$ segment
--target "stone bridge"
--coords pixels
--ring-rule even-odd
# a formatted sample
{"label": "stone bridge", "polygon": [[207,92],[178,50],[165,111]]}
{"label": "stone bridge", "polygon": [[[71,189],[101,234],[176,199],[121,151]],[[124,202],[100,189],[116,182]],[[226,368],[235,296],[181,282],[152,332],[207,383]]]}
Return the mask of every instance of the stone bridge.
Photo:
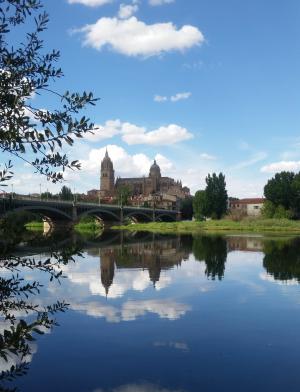
{"label": "stone bridge", "polygon": [[146,222],[161,221],[170,222],[180,220],[180,212],[175,210],[171,210],[151,208],[124,206],[78,202],[51,200],[44,200],[21,198],[17,197],[13,198],[9,197],[0,198],[0,218],[5,216],[9,212],[27,211],[38,214],[52,227],[59,226],[69,226],[77,223],[83,218],[87,216],[93,216],[104,223],[118,223],[122,224],[126,219],[131,219],[137,222]]}

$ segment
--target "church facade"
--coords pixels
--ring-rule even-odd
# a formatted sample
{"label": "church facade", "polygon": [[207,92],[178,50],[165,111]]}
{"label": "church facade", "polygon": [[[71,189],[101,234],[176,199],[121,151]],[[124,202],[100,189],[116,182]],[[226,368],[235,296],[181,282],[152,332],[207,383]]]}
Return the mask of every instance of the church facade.
{"label": "church facade", "polygon": [[105,156],[101,163],[100,184],[100,198],[106,198],[113,197],[117,194],[117,190],[122,187],[128,187],[132,197],[142,196],[147,197],[153,195],[171,195],[180,199],[183,199],[190,196],[190,191],[188,187],[183,187],[181,181],[177,181],[169,177],[162,177],[160,168],[156,162],[156,161],[151,165],[148,177],[130,178],[119,178],[115,179],[115,173],[112,160],[110,159],[107,150]]}

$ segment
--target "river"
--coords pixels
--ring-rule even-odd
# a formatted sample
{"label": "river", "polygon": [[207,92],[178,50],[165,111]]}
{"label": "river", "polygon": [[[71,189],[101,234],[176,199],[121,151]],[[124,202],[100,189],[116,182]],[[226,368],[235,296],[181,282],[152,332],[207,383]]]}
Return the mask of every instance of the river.
{"label": "river", "polygon": [[[1,330],[3,343],[4,332],[21,319],[30,324],[37,316],[32,306],[41,309],[58,302],[64,304],[64,312],[55,312],[52,316],[58,323],[50,329],[43,328],[44,335],[34,334],[35,340],[28,343],[29,351],[21,358],[20,353],[8,353],[7,358],[1,360],[3,390],[36,391],[136,392],[265,391],[299,391],[300,329],[300,238],[228,235],[224,236],[164,236],[147,233],[106,232],[97,237],[79,237],[73,233],[43,236],[37,233],[20,238],[9,255],[3,251],[1,274],[2,288],[14,276],[25,280],[19,282],[19,287],[29,282],[38,282],[38,289],[24,295],[19,291],[11,291],[9,297],[2,296],[2,313]],[[27,363],[24,373],[9,380],[7,372],[13,365]],[[55,256],[61,249],[68,250],[67,257]],[[13,322],[7,317],[8,313],[17,319]],[[35,265],[28,263],[34,258]]]}

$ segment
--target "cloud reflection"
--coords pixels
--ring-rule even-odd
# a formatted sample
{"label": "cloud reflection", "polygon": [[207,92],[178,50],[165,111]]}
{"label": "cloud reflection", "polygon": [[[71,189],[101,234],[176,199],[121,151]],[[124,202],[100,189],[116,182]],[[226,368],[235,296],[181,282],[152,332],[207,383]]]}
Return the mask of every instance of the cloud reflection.
{"label": "cloud reflection", "polygon": [[109,390],[99,389],[94,390],[93,392],[184,392],[183,390],[173,389],[164,388],[156,385],[145,383],[131,383],[133,384],[128,384],[117,387]]}
{"label": "cloud reflection", "polygon": [[124,303],[120,309],[114,306],[106,305],[96,301],[76,304],[71,304],[71,309],[81,312],[93,317],[100,318],[105,318],[107,322],[116,323],[123,321],[132,321],[149,313],[155,314],[164,319],[175,320],[185,315],[187,311],[192,310],[189,305],[178,303],[172,300],[147,300],[143,301],[128,301]]}

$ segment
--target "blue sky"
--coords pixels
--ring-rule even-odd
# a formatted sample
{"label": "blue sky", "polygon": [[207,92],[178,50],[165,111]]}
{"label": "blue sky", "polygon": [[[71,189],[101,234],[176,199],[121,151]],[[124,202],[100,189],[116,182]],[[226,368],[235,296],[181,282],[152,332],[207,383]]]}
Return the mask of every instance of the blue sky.
{"label": "blue sky", "polygon": [[[101,98],[96,107],[86,112],[99,127],[95,135],[87,140],[76,144],[70,151],[71,156],[82,161],[82,172],[68,173],[66,179],[69,186],[82,192],[99,186],[99,167],[106,145],[115,164],[116,174],[122,176],[139,176],[148,174],[150,162],[156,157],[164,174],[181,180],[194,191],[204,187],[205,176],[211,171],[221,171],[225,173],[230,196],[249,197],[262,196],[264,183],[276,172],[285,169],[300,171],[299,103],[300,99],[299,72],[300,66],[299,25],[300,1],[258,0],[246,1],[234,0],[138,0],[134,1],[102,0],[44,0],[45,7],[50,15],[49,30],[44,34],[45,48],[60,48],[62,56],[60,64],[66,76],[55,85],[56,90],[93,91],[96,96]],[[22,163],[18,163],[15,169],[14,187],[19,192],[28,191],[28,181],[37,192],[41,182],[43,189],[59,190],[60,185],[54,186],[41,179]],[[48,97],[34,97],[35,104],[50,108],[53,104]]]}

